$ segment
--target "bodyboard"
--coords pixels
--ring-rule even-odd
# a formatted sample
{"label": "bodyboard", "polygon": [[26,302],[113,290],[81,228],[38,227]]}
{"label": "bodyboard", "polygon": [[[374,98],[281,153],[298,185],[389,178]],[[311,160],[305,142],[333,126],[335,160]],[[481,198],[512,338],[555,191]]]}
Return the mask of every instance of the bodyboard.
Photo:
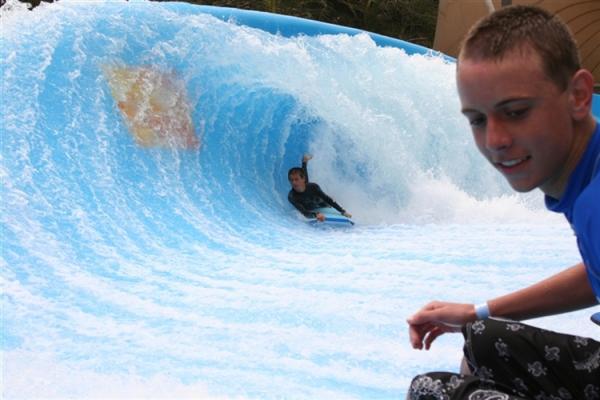
{"label": "bodyboard", "polygon": [[353,226],[354,222],[350,218],[346,217],[333,208],[328,207],[326,208],[320,208],[313,211],[321,213],[325,215],[325,220],[321,222],[315,218],[311,218],[308,220],[309,224],[314,225],[342,226]]}

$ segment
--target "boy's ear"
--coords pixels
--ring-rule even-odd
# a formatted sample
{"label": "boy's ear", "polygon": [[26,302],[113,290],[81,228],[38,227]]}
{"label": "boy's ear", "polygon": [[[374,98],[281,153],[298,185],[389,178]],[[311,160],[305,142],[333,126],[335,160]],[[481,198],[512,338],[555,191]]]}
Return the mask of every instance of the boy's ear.
{"label": "boy's ear", "polygon": [[580,120],[588,116],[590,112],[592,99],[594,79],[591,73],[584,69],[580,69],[575,73],[571,79],[570,86],[569,85],[570,95],[569,99],[571,115],[576,120]]}

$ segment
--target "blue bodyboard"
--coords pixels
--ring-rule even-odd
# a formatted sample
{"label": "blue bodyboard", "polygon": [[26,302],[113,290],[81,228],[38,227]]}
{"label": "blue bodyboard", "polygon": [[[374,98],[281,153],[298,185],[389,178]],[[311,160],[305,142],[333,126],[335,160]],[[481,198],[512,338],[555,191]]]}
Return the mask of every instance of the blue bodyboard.
{"label": "blue bodyboard", "polygon": [[318,225],[341,226],[353,226],[354,222],[350,218],[346,217],[333,208],[320,208],[313,211],[321,213],[325,215],[325,220],[321,222],[315,218],[311,218],[308,220],[309,224]]}

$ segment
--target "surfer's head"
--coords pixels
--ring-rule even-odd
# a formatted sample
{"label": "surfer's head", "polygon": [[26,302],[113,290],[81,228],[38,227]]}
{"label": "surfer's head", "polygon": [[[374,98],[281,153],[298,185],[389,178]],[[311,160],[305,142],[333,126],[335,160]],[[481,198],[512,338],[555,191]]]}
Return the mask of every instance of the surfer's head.
{"label": "surfer's head", "polygon": [[510,56],[516,51],[523,55],[536,54],[540,57],[545,75],[562,90],[566,89],[572,76],[581,68],[580,58],[575,40],[567,25],[556,16],[546,10],[532,6],[510,6],[501,9],[483,18],[470,29],[462,43],[457,64],[459,68],[461,60],[482,61],[494,61],[501,62],[506,56]]}
{"label": "surfer's head", "polygon": [[303,192],[306,188],[306,177],[303,169],[299,167],[292,167],[288,172],[288,179],[293,189],[297,192]]}

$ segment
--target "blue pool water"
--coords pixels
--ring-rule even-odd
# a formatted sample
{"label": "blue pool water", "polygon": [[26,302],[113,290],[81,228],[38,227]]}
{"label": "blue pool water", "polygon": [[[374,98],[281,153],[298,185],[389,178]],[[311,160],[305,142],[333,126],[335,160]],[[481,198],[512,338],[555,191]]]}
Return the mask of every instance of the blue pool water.
{"label": "blue pool water", "polygon": [[[2,397],[9,399],[56,398],[295,398],[382,399],[403,397],[413,374],[430,369],[456,370],[461,356],[459,336],[441,336],[429,352],[413,351],[408,344],[406,317],[432,299],[479,302],[536,281],[580,260],[574,238],[563,218],[544,210],[540,192],[516,196],[476,151],[458,105],[451,61],[401,42],[322,24],[255,13],[227,16],[214,9],[174,3],[110,2],[94,4],[64,1],[27,11],[12,0],[2,9],[0,59],[2,81],[1,136]],[[175,80],[160,100],[168,103],[184,92],[199,147],[143,146],[134,139],[135,129],[120,110],[107,73],[111,68],[139,69]],[[298,165],[304,151],[315,155],[308,168],[312,179],[355,216],[353,229],[314,229],[287,203],[287,168]],[[587,311],[532,321],[542,327],[599,338]]]}

